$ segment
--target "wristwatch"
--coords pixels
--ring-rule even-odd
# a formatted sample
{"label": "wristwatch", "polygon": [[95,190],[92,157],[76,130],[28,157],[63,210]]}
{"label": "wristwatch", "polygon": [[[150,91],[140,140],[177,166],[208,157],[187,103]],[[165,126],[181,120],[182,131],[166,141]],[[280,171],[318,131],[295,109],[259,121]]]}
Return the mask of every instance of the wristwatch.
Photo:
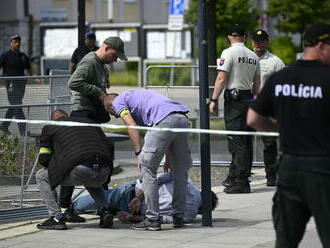
{"label": "wristwatch", "polygon": [[217,103],[218,101],[218,99],[215,99],[211,98],[210,101]]}
{"label": "wristwatch", "polygon": [[139,150],[141,151],[135,152],[136,157],[137,156],[141,153],[142,150]]}

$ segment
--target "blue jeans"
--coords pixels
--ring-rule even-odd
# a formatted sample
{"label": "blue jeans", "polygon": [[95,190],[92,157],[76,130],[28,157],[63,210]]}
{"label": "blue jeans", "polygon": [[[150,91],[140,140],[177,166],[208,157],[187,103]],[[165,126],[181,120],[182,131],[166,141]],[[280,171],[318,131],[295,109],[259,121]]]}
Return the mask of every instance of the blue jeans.
{"label": "blue jeans", "polygon": [[[107,208],[108,208],[114,211],[122,211],[129,212],[128,206],[131,201],[135,195],[134,191],[135,181],[133,181],[124,184],[116,188],[105,191],[105,197],[107,201]],[[82,213],[85,212],[92,212],[97,211],[98,207],[93,198],[89,195],[85,195],[78,198],[73,202],[73,206],[76,212]]]}

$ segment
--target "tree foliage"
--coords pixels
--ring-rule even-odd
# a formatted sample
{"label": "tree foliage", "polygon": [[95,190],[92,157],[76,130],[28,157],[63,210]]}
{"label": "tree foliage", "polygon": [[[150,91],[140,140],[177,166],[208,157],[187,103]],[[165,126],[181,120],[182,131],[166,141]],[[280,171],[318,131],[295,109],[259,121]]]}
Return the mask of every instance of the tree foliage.
{"label": "tree foliage", "polygon": [[274,16],[278,16],[279,19],[276,26],[280,31],[294,33],[298,33],[302,34],[306,27],[310,24],[317,22],[328,22],[330,14],[330,0],[302,0],[298,1],[286,0],[269,0],[269,9],[268,13]]}
{"label": "tree foliage", "polygon": [[[217,34],[217,37],[221,36],[226,35],[229,27],[236,23],[242,24],[247,30],[252,30],[256,28],[257,24],[257,10],[252,8],[251,0],[207,0],[205,1],[215,1],[215,5],[216,23],[208,23],[208,25],[215,25]],[[198,0],[191,0],[189,9],[186,13],[186,20],[191,23],[196,24],[197,22],[197,12]]]}
{"label": "tree foliage", "polygon": [[292,42],[291,38],[287,36],[278,36],[272,41],[271,45],[270,50],[279,57],[281,58],[286,65],[289,65],[296,60],[296,53],[297,51]]}

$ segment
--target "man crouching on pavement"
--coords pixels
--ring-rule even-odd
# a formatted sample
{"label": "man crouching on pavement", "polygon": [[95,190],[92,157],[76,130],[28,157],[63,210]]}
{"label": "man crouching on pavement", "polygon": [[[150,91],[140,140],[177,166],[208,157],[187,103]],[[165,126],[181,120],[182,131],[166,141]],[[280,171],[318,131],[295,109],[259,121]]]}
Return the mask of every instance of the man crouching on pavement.
{"label": "man crouching on pavement", "polygon": [[[112,171],[110,157],[110,148],[104,132],[99,127],[92,127],[47,125],[43,127],[40,139],[39,163],[45,167],[37,171],[36,178],[42,197],[46,204],[50,217],[49,219],[37,225],[37,229],[45,229],[62,230],[67,229],[64,216],[62,214],[57,198],[57,193],[55,189],[58,185],[72,186],[73,185],[84,185],[97,204],[100,210],[100,227],[105,228],[110,228],[113,224],[113,216],[107,208],[107,203],[102,185],[106,181],[109,174]],[[52,113],[51,119],[61,121],[92,122],[88,119],[79,117],[68,117],[67,113],[61,110],[57,110]]]}

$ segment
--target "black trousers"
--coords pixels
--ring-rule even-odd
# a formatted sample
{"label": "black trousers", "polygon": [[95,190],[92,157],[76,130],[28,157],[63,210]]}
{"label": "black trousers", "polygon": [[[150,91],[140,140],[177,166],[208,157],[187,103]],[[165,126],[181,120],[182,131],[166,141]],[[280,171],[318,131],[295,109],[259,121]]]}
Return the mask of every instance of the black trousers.
{"label": "black trousers", "polygon": [[[71,203],[72,195],[74,190],[74,186],[61,186],[60,191],[59,199],[59,203],[61,208],[66,208],[70,207]],[[114,144],[109,139],[109,148],[110,152],[109,156],[111,157],[111,164],[109,164],[110,170],[107,181],[103,184],[103,188],[106,190],[108,189],[108,185],[110,182],[113,168],[114,152]],[[89,111],[72,111],[71,115],[69,116],[88,118],[97,122],[99,122],[93,119],[94,114]]]}
{"label": "black trousers", "polygon": [[[228,149],[232,156],[232,163],[231,161],[229,176],[239,181],[247,181],[251,174],[251,171],[253,159],[253,154],[252,137],[244,135],[245,136],[231,135],[227,136],[228,145]],[[248,99],[238,100],[233,99],[226,95],[224,106],[224,117],[226,130],[237,131],[252,131],[246,124],[246,116],[250,101]]]}
{"label": "black trousers", "polygon": [[276,248],[296,248],[303,237],[307,223],[312,215],[314,218],[319,236],[324,248],[330,248],[330,162],[330,158],[305,158],[286,157],[285,155],[280,164],[278,175],[278,187],[273,199],[273,221],[276,233]]}
{"label": "black trousers", "polygon": [[272,179],[276,178],[277,168],[276,169],[277,162],[276,164],[277,158],[277,153],[278,155],[277,148],[277,137],[267,136],[262,136],[262,140],[264,144],[263,157],[264,155],[264,162],[265,166],[266,178]]}
{"label": "black trousers", "polygon": [[[24,97],[26,84],[26,81],[8,81],[4,84],[6,84],[7,95],[10,105],[21,105]],[[13,108],[9,108],[6,112],[5,117],[6,119],[10,119],[14,117],[17,119],[25,119],[25,116],[22,108],[20,107],[17,107]],[[18,123],[19,130],[21,135],[25,135],[26,125],[25,123]],[[10,124],[10,122],[3,122],[1,128],[4,132],[7,132]]]}

